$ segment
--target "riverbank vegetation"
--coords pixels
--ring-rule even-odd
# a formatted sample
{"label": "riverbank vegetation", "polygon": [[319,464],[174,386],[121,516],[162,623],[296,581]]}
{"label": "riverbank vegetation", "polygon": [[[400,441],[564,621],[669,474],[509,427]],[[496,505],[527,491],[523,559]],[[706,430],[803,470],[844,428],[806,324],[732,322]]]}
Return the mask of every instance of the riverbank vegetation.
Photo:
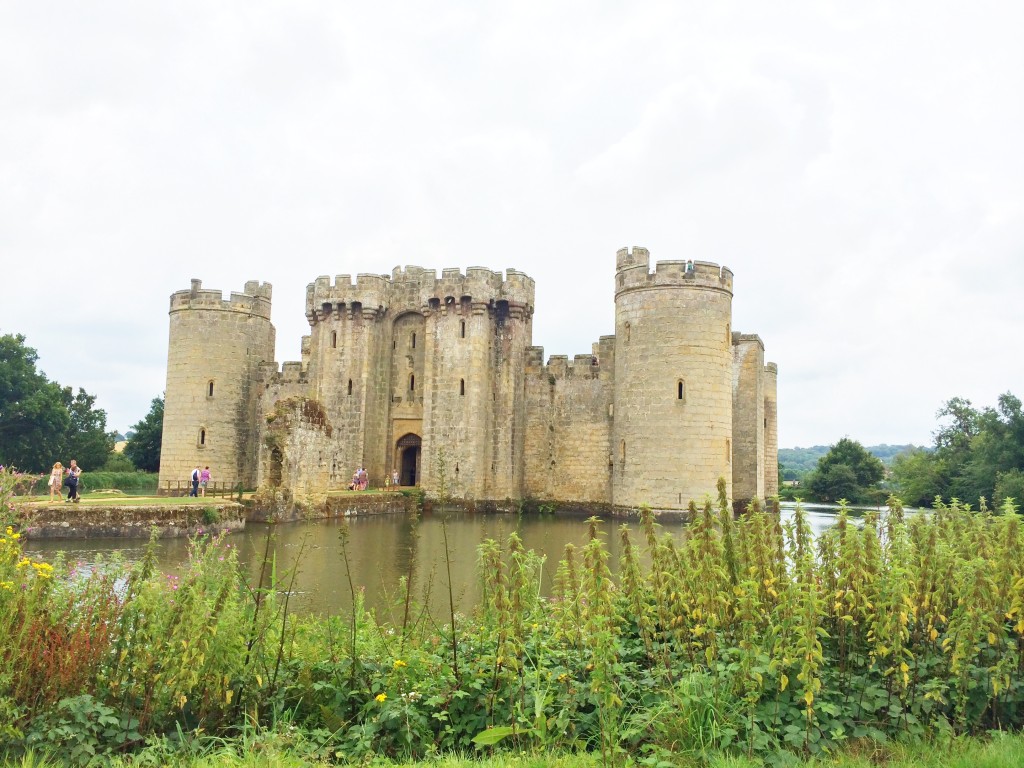
{"label": "riverbank vegetation", "polygon": [[[827,449],[780,449],[780,495],[782,499],[831,502],[843,498],[850,502],[878,505],[892,492],[911,506],[931,507],[936,498],[953,499],[979,509],[984,505],[999,510],[1009,498],[1017,503],[1024,499],[1024,409],[1019,399],[1009,392],[1000,396],[996,407],[975,408],[968,399],[952,398],[940,409],[933,445],[927,448],[910,446],[894,455],[892,446],[865,447],[846,437]],[[793,467],[802,467],[804,472],[797,474]],[[783,478],[798,483],[786,485]]]}
{"label": "riverbank vegetation", "polygon": [[[290,606],[293,574],[281,573],[269,555],[253,574],[239,570],[230,538],[195,539],[189,561],[176,575],[158,573],[152,554],[129,567],[116,562],[88,570],[26,558],[14,526],[0,536],[0,738],[11,760],[29,750],[59,754],[76,765],[133,757],[137,764],[164,764],[250,739],[265,739],[306,761],[422,760],[450,752],[484,757],[522,751],[544,756],[585,752],[590,763],[662,766],[714,759],[724,766],[764,760],[777,764],[840,752],[867,755],[900,741],[940,740],[1020,728],[1024,720],[1024,538],[1012,504],[998,517],[953,504],[906,520],[899,501],[857,523],[841,509],[835,526],[815,538],[800,511],[784,524],[776,510],[756,507],[734,521],[722,483],[718,500],[695,506],[684,544],[663,535],[651,513],[644,513],[642,541],[622,530],[619,577],[610,576],[607,547],[594,525],[585,545],[567,546],[559,563],[545,563],[513,534],[503,541],[484,540],[476,553],[484,600],[470,615],[433,616],[417,601],[414,569],[394,598],[394,624],[376,620],[349,576],[346,535],[339,540],[338,578],[352,598],[344,615],[296,616]],[[540,572],[555,569],[553,594],[541,595]],[[442,566],[429,589],[455,591]]]}

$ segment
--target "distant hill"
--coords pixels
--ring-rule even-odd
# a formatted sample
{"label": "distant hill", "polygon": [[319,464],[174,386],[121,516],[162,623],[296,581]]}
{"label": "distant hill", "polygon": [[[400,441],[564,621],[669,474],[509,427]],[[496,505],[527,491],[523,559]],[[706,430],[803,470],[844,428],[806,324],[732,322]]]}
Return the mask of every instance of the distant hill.
{"label": "distant hill", "polygon": [[[818,460],[828,452],[831,446],[813,446],[805,448],[779,448],[778,453],[779,464],[783,467],[784,479],[789,480],[796,480],[816,468]],[[878,457],[888,468],[896,455],[917,447],[911,444],[905,445],[893,445],[884,444],[873,446],[865,446],[866,451]]]}

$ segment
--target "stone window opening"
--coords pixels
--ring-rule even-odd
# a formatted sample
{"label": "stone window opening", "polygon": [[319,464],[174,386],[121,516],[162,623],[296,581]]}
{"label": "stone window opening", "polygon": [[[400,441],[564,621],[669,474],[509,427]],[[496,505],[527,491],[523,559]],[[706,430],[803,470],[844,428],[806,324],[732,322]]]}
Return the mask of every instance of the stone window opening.
{"label": "stone window opening", "polygon": [[198,440],[197,446],[201,448],[206,446],[206,437],[207,435],[205,427],[201,427],[199,431]]}
{"label": "stone window opening", "polygon": [[466,323],[463,319],[460,323],[460,338],[465,338],[466,334]]}
{"label": "stone window opening", "polygon": [[414,350],[416,347],[416,334],[414,331],[411,336],[411,346]]}
{"label": "stone window opening", "polygon": [[683,379],[679,379],[677,382],[677,401],[680,403],[685,403],[685,398],[686,392],[685,383]]}
{"label": "stone window opening", "polygon": [[211,399],[214,395],[214,380],[209,380],[207,387],[207,397]]}
{"label": "stone window opening", "polygon": [[415,391],[415,376],[413,373],[411,376],[410,374],[409,385],[409,390],[411,391]]}
{"label": "stone window opening", "polygon": [[347,394],[351,396],[353,391],[353,383],[352,379],[349,379],[347,385]]}
{"label": "stone window opening", "polygon": [[464,396],[465,394],[465,381],[464,379],[460,379],[460,396]]}
{"label": "stone window opening", "polygon": [[397,349],[397,340],[393,340],[393,350],[396,349]]}
{"label": "stone window opening", "polygon": [[727,462],[731,464],[731,460],[732,456],[731,451],[731,439],[726,438],[725,443],[725,458]]}
{"label": "stone window opening", "polygon": [[626,456],[626,441],[621,439],[620,444],[620,462],[623,472],[625,468]]}
{"label": "stone window opening", "polygon": [[331,335],[331,348],[337,348],[337,332],[332,330]]}
{"label": "stone window opening", "polygon": [[628,322],[626,322],[624,327],[625,335],[625,342],[628,343],[630,342],[631,334],[631,324]]}

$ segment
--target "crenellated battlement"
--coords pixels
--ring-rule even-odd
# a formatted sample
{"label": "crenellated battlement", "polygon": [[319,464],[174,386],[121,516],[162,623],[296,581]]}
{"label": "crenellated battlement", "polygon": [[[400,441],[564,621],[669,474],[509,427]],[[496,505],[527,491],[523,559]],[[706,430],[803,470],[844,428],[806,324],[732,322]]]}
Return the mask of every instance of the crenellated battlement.
{"label": "crenellated battlement", "polygon": [[598,378],[601,368],[597,355],[593,353],[575,354],[571,361],[567,355],[551,355],[546,365],[539,364],[543,357],[543,347],[532,347],[527,350],[527,369],[529,373],[546,377],[553,383],[558,380],[574,378]]}
{"label": "crenellated battlement", "polygon": [[399,311],[415,310],[467,301],[477,305],[506,300],[511,305],[524,308],[527,314],[532,314],[535,289],[534,280],[523,273],[509,268],[504,277],[501,272],[479,267],[469,267],[464,274],[458,268],[444,268],[439,279],[436,271],[410,265],[395,267],[390,277],[383,275],[359,274],[354,285],[350,275],[338,275],[332,283],[329,277],[321,276],[307,286],[306,315],[312,325],[333,313],[340,314],[342,309],[351,310],[356,304],[364,313],[371,309],[379,314],[388,309]]}
{"label": "crenellated battlement", "polygon": [[751,344],[759,346],[763,353],[764,347],[763,341],[758,334],[745,334],[737,332],[732,332],[732,345],[735,346],[749,345]]}
{"label": "crenellated battlement", "polygon": [[275,362],[265,362],[260,365],[258,377],[260,381],[268,385],[295,384],[308,384],[308,371],[302,362],[296,361],[283,362],[280,366]]}
{"label": "crenellated battlement", "polygon": [[709,262],[688,260],[673,260],[659,261],[655,264],[654,271],[650,270],[649,252],[645,248],[635,247],[631,250],[624,248],[617,251],[616,270],[616,296],[627,291],[669,287],[690,287],[722,291],[732,295],[733,287],[733,273],[729,268]]}
{"label": "crenellated battlement", "polygon": [[262,283],[258,281],[246,281],[243,292],[231,292],[228,299],[224,299],[222,290],[203,289],[201,279],[191,279],[191,288],[173,293],[170,300],[170,313],[195,309],[241,313],[261,317],[269,320],[271,315],[271,305],[272,287],[270,283]]}
{"label": "crenellated battlement", "polygon": [[777,376],[778,372],[778,367],[776,363],[772,362],[767,362],[764,366],[764,372],[772,376]]}

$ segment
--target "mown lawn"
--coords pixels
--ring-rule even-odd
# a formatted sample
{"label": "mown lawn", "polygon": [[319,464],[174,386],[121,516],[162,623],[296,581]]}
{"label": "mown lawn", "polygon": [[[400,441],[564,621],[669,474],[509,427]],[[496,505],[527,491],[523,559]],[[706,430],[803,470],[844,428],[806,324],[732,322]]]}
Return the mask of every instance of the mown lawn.
{"label": "mown lawn", "polygon": [[[787,753],[775,764],[789,768],[1013,768],[1024,767],[1024,734],[995,734],[986,739],[964,738],[938,744],[886,745],[855,745],[839,756],[804,760]],[[302,766],[326,766],[330,764],[313,762],[278,745],[272,737],[267,741],[233,744],[225,743],[201,756],[184,756],[177,758],[144,752],[136,758],[124,758],[112,762],[113,766],[165,765],[171,768],[298,768]],[[413,763],[395,763],[379,760],[357,764],[409,768],[597,768],[603,764],[599,754],[564,755],[538,753],[534,754],[501,754],[490,757],[477,757],[470,755],[450,755]],[[713,755],[701,760],[687,755],[676,755],[660,764],[664,768],[698,768],[760,768],[766,764],[759,759]],[[1,768],[55,768],[62,765],[59,759],[38,755],[29,755],[21,759],[0,762]],[[619,766],[650,765],[626,755],[614,763]]]}

